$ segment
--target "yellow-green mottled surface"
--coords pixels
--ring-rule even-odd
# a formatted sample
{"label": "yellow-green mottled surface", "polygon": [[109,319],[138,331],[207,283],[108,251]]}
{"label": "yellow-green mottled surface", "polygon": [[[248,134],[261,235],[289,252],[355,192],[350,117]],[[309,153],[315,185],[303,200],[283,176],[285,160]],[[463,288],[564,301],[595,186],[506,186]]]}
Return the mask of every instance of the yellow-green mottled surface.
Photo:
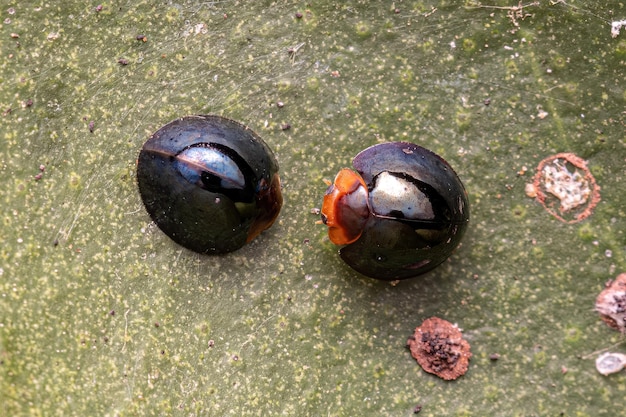
{"label": "yellow-green mottled surface", "polygon": [[[162,415],[243,416],[411,416],[419,403],[422,416],[616,416],[625,405],[626,373],[604,377],[594,370],[595,351],[608,348],[626,353],[621,335],[601,323],[593,309],[595,297],[607,280],[626,270],[625,162],[626,28],[612,38],[611,22],[626,19],[624,1],[540,1],[521,5],[514,1],[259,1],[177,2],[148,0],[112,2],[2,0],[0,12],[0,414],[8,416],[139,416]],[[428,275],[393,286],[357,275],[341,261],[312,210],[320,205],[325,183],[359,151],[373,143],[408,139],[439,153],[454,167],[466,186],[472,206],[472,222],[461,246],[448,261]],[[281,166],[285,206],[275,226],[239,252],[217,257],[200,256],[174,244],[150,222],[135,186],[135,161],[141,145],[153,131],[178,116],[202,113],[222,114],[251,126],[274,150]],[[589,219],[573,225],[560,223],[523,192],[539,160],[558,152],[573,152],[586,160],[600,187],[602,200]],[[457,322],[473,347],[469,373],[449,383],[422,371],[405,348],[406,338],[430,315]]]}

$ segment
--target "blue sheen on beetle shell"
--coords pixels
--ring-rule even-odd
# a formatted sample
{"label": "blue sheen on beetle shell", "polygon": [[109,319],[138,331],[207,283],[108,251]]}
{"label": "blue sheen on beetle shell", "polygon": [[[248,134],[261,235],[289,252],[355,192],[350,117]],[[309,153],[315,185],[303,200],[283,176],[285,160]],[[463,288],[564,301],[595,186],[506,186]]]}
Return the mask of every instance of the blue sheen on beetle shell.
{"label": "blue sheen on beetle shell", "polygon": [[340,256],[345,262],[361,274],[381,280],[400,280],[414,277],[426,273],[445,261],[459,244],[469,223],[469,200],[463,184],[448,163],[430,150],[408,142],[392,142],[375,145],[362,151],[353,159],[353,166],[368,186],[370,214],[357,241],[340,248]]}
{"label": "blue sheen on beetle shell", "polygon": [[256,237],[262,231],[270,227],[278,215],[282,202],[277,162],[271,150],[259,136],[245,126],[224,117],[208,115],[185,116],[172,121],[153,134],[143,146],[137,161],[137,180],[142,200],[150,216],[160,229],[176,242],[194,251],[208,254],[229,252],[239,248]]}
{"label": "blue sheen on beetle shell", "polygon": [[184,178],[192,183],[209,189],[213,188],[244,189],[246,182],[243,174],[235,161],[222,151],[208,146],[192,146],[187,148],[177,155],[174,162],[176,167]]}

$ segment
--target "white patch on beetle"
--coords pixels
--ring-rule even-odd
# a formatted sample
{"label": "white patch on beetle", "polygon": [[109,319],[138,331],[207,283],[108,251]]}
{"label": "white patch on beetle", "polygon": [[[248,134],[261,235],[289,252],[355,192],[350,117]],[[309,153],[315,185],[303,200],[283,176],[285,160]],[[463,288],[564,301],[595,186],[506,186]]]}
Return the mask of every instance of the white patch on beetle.
{"label": "white patch on beetle", "polygon": [[385,216],[392,214],[394,212],[402,212],[405,218],[426,220],[435,218],[433,208],[429,197],[417,188],[416,185],[402,178],[397,177],[387,172],[382,172],[377,176],[375,187],[370,193],[370,200],[373,211],[377,214]]}
{"label": "white patch on beetle", "polygon": [[342,197],[342,201],[343,205],[348,207],[352,212],[357,213],[359,217],[367,218],[369,214],[369,208],[367,204],[367,191],[363,185],[359,185],[355,190],[350,193],[348,193]]}

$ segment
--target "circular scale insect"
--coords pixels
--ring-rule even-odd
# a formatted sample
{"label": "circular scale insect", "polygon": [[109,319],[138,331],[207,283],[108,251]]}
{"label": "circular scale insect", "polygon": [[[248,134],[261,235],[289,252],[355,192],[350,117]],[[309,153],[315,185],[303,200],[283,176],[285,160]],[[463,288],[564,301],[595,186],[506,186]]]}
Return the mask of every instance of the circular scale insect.
{"label": "circular scale insect", "polygon": [[211,115],[198,115],[179,118],[162,127],[147,140],[140,152],[137,163],[137,178],[140,195],[151,218],[165,234],[184,247],[200,253],[226,253],[241,247],[273,224],[282,206],[282,199],[277,162],[271,150],[260,137],[244,125],[223,117]]}
{"label": "circular scale insect", "polygon": [[459,178],[447,162],[429,150],[414,144],[405,142],[392,142],[375,145],[362,151],[352,160],[355,171],[345,168],[341,170],[326,191],[321,212],[322,222],[327,225],[330,240],[337,245],[344,245],[339,252],[342,259],[355,270],[364,275],[381,280],[402,280],[428,272],[447,259],[460,242],[469,222],[469,204],[467,194]]}

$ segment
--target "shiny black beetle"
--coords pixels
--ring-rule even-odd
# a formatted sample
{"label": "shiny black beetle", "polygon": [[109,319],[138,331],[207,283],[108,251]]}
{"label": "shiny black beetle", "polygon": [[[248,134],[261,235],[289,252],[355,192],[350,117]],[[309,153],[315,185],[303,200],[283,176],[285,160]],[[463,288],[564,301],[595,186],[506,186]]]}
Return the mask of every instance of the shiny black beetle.
{"label": "shiny black beetle", "polygon": [[428,272],[447,259],[460,242],[469,222],[469,204],[467,194],[459,178],[447,162],[429,150],[414,144],[405,142],[392,142],[375,145],[362,151],[353,160],[354,171],[346,168],[341,170],[326,191],[321,212],[322,222],[327,225],[330,240],[335,244],[344,245],[340,250],[340,257],[354,269],[364,275],[383,280],[402,280]]}
{"label": "shiny black beetle", "polygon": [[282,199],[277,162],[271,150],[260,137],[244,125],[223,117],[211,115],[198,115],[179,118],[162,127],[145,142],[137,160],[137,178],[140,194],[148,213],[161,230],[180,245],[197,252],[213,254],[230,252],[241,247],[273,224],[282,206]]}

